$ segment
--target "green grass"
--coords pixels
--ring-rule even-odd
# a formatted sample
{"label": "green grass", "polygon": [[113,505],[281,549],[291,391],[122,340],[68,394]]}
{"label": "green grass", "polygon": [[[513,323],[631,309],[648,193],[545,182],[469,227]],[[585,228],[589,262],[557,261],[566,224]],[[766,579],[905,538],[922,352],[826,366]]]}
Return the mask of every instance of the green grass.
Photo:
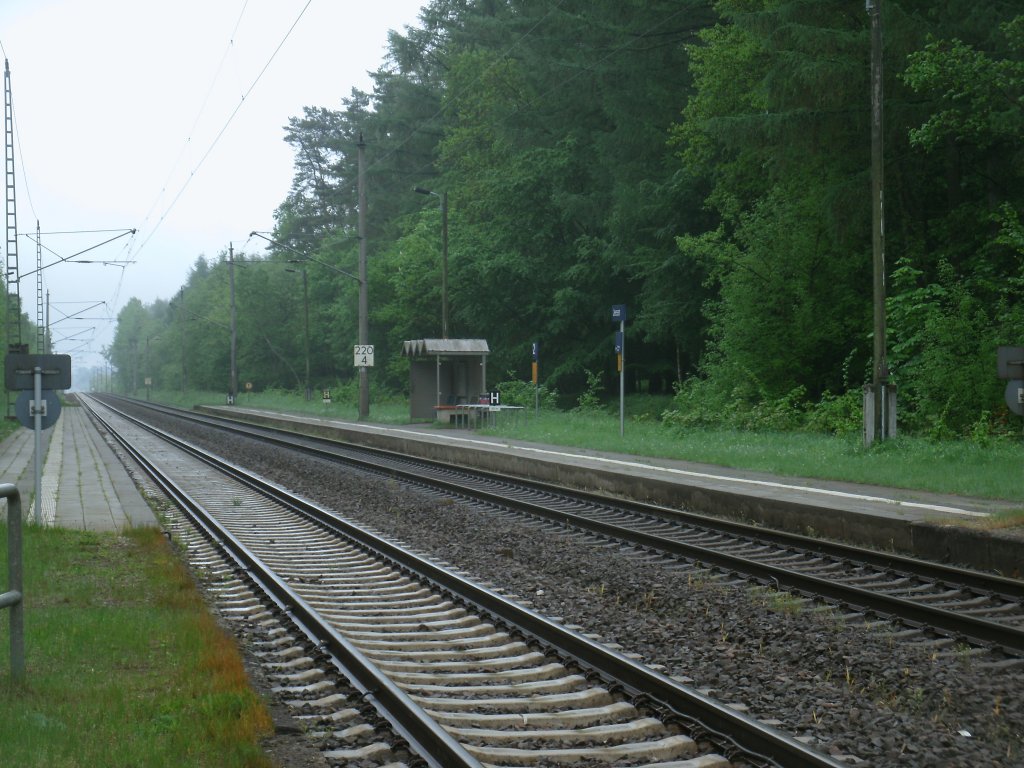
{"label": "green grass", "polygon": [[[272,729],[269,714],[250,687],[233,641],[217,627],[165,537],[157,529],[135,529],[124,536],[28,526],[24,532],[26,677],[20,685],[10,679],[8,612],[0,610],[0,764],[30,768],[73,768],[91,766],[161,767],[171,765],[270,768],[258,740]],[[6,527],[0,527],[0,572],[6,576]]]}
{"label": "green grass", "polygon": [[983,445],[967,441],[938,441],[903,436],[865,449],[859,436],[835,436],[800,432],[768,433],[727,430],[703,430],[680,434],[668,430],[656,421],[626,421],[620,438],[618,417],[600,413],[550,413],[542,411],[538,418],[533,415],[483,432],[513,439],[637,455],[683,460],[764,472],[785,476],[827,479],[1024,502],[1024,446],[1020,442],[998,441]]}
{"label": "green grass", "polygon": [[22,426],[16,420],[0,419],[0,441],[5,439]]}

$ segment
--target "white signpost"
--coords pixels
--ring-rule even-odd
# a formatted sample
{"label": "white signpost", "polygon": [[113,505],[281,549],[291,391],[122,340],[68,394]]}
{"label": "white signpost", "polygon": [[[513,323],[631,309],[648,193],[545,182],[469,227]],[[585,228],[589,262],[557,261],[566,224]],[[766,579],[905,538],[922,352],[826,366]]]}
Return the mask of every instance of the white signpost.
{"label": "white signpost", "polygon": [[354,345],[354,367],[374,367],[374,345]]}

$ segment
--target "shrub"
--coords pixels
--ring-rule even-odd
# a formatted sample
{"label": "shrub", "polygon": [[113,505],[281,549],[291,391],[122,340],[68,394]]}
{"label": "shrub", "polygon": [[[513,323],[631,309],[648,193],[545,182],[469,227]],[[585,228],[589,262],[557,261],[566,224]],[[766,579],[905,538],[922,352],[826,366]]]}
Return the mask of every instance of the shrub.
{"label": "shrub", "polygon": [[779,398],[770,398],[754,378],[747,376],[748,383],[743,385],[732,382],[742,380],[743,376],[732,376],[729,387],[724,387],[713,379],[690,379],[679,387],[671,409],[664,411],[662,420],[671,427],[682,429],[720,427],[744,430],[786,431],[798,429],[803,425],[807,409],[805,388],[798,387]]}
{"label": "shrub", "polygon": [[824,393],[820,401],[810,406],[807,411],[805,427],[808,431],[844,435],[855,434],[863,429],[863,392],[856,390],[851,390],[841,395],[834,395],[829,392]]}
{"label": "shrub", "polygon": [[[497,384],[496,388],[500,393],[502,404],[532,408],[537,401],[543,410],[557,410],[558,390],[549,389],[545,384],[540,384],[536,388],[532,382],[517,380],[511,378]],[[510,378],[513,373],[509,372]]]}
{"label": "shrub", "polygon": [[680,430],[707,428],[723,428],[752,431],[795,431],[800,430],[838,434],[854,434],[862,428],[862,397],[860,391],[852,390],[841,395],[825,394],[818,403],[809,403],[805,388],[797,387],[780,397],[768,397],[758,385],[722,387],[709,379],[691,379],[680,386],[671,407],[662,414],[662,420],[669,427]]}
{"label": "shrub", "polygon": [[602,383],[600,374],[585,369],[585,372],[587,381],[586,388],[578,399],[576,408],[572,409],[576,412],[595,412],[604,410],[604,406],[601,399],[601,394],[604,388]]}

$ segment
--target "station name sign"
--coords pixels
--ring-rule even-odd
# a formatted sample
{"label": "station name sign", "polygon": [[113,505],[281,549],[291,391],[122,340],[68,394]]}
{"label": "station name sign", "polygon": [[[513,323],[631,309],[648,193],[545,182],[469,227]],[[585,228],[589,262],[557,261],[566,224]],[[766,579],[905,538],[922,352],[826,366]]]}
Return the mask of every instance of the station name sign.
{"label": "station name sign", "polygon": [[5,388],[10,391],[33,390],[35,386],[34,376],[36,368],[40,369],[41,377],[41,389],[46,390],[65,390],[71,388],[71,356],[66,354],[35,355],[31,354],[9,353],[5,361]]}

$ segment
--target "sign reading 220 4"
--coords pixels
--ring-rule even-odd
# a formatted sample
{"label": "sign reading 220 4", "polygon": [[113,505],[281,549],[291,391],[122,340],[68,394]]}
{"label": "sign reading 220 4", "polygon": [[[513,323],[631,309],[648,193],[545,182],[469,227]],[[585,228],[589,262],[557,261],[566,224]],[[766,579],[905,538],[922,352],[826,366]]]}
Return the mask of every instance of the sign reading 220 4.
{"label": "sign reading 220 4", "polygon": [[354,367],[374,367],[374,345],[354,345]]}

